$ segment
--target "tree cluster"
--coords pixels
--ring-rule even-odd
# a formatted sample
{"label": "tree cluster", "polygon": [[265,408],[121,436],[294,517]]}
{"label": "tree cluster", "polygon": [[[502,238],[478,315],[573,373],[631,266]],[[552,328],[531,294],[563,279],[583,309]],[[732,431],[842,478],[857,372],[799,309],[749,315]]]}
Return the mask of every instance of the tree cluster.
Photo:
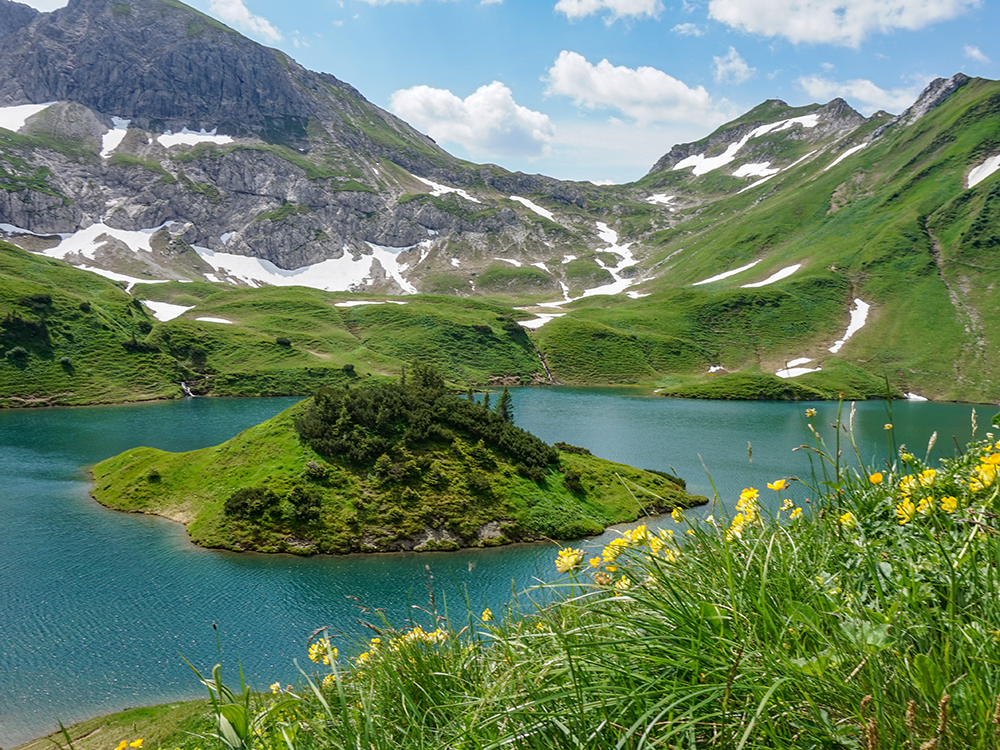
{"label": "tree cluster", "polygon": [[301,438],[320,454],[363,466],[370,466],[381,456],[396,450],[428,447],[437,444],[450,444],[456,436],[473,443],[482,440],[485,446],[526,467],[541,468],[558,462],[558,451],[531,434],[514,426],[505,416],[512,416],[509,393],[501,397],[501,404],[507,403],[503,413],[492,411],[482,405],[448,392],[441,376],[433,367],[416,365],[397,382],[351,387],[323,388],[316,394],[310,407],[294,423]]}

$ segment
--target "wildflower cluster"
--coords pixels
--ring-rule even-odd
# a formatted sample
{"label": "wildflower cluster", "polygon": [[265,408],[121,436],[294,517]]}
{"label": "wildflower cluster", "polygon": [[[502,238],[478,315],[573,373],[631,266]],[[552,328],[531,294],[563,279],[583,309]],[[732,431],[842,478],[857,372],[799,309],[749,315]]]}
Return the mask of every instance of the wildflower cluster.
{"label": "wildflower cluster", "polygon": [[337,648],[331,648],[328,640],[323,637],[312,642],[309,648],[308,654],[311,661],[318,664],[330,665],[331,661],[331,653],[335,660],[339,654]]}
{"label": "wildflower cluster", "polygon": [[[593,581],[602,586],[612,586],[617,593],[625,592],[634,584],[626,571],[620,569],[621,559],[624,554],[638,558],[653,558],[673,563],[679,558],[679,553],[673,541],[673,530],[663,529],[655,533],[645,525],[640,525],[633,530],[622,532],[620,537],[613,539],[603,549],[600,556],[595,556],[589,560],[589,568]],[[567,548],[560,551],[556,561],[556,567],[561,572],[568,572],[577,568],[582,560],[584,552]],[[567,568],[567,561],[573,561],[573,565]]]}
{"label": "wildflower cluster", "polygon": [[142,747],[143,741],[144,739],[140,738],[130,742],[126,740],[122,740],[117,746],[116,750],[125,750],[129,747],[138,749]]}

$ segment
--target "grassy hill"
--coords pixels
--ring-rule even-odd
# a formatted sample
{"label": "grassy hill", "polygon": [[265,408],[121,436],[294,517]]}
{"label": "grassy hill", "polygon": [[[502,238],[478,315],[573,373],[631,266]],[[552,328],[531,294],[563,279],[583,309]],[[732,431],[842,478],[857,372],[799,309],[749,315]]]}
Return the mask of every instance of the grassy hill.
{"label": "grassy hill", "polygon": [[[224,396],[309,394],[322,386],[368,376],[381,377],[399,372],[408,362],[436,363],[448,377],[464,384],[485,385],[491,382],[527,383],[545,380],[544,368],[528,336],[515,321],[531,316],[488,301],[422,296],[393,300],[369,296],[364,300],[302,287],[237,288],[203,282],[137,285],[130,296],[121,284],[0,241],[0,406],[104,403],[181,397],[181,381],[198,394]],[[139,298],[193,308],[164,323],[154,318]],[[376,302],[340,308],[338,303]]]}
{"label": "grassy hill", "polygon": [[635,519],[641,515],[704,502],[685,493],[679,479],[598,459],[580,448],[560,450],[547,445],[477,403],[447,392],[433,368],[415,367],[405,383],[376,383],[328,389],[220,446],[176,455],[148,448],[133,449],[94,466],[94,498],[113,509],[161,514],[187,524],[192,540],[203,546],[298,553],[454,549],[464,546],[488,546],[545,537],[563,539],[599,533],[609,524]]}

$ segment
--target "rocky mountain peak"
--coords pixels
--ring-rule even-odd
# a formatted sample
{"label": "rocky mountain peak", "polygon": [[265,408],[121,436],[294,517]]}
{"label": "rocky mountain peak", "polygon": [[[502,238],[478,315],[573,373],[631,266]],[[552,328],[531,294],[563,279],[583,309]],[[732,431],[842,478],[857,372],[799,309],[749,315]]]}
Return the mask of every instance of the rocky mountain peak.
{"label": "rocky mountain peak", "polygon": [[22,28],[30,23],[39,15],[39,11],[27,5],[9,0],[0,0],[0,39]]}
{"label": "rocky mountain peak", "polygon": [[873,138],[877,138],[889,129],[898,125],[906,126],[912,124],[929,112],[937,107],[956,91],[963,86],[971,79],[960,71],[948,79],[940,78],[935,79],[928,84],[914,103],[902,113],[874,131]]}

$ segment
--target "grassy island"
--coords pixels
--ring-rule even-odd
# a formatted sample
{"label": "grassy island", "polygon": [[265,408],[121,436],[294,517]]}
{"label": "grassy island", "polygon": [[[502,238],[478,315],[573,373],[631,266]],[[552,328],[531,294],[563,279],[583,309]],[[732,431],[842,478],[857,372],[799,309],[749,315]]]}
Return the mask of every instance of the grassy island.
{"label": "grassy island", "polygon": [[506,399],[496,411],[447,390],[442,378],[433,368],[417,366],[401,381],[321,389],[315,396],[216,447],[178,454],[146,448],[132,449],[94,466],[94,497],[105,506],[121,510],[159,514],[186,523],[192,539],[200,545],[228,549],[307,554],[410,550],[424,551],[495,545],[546,538],[571,539],[599,533],[611,524],[703,503],[705,498],[688,495],[680,478],[605,461],[570,445],[550,446],[513,424]]}

